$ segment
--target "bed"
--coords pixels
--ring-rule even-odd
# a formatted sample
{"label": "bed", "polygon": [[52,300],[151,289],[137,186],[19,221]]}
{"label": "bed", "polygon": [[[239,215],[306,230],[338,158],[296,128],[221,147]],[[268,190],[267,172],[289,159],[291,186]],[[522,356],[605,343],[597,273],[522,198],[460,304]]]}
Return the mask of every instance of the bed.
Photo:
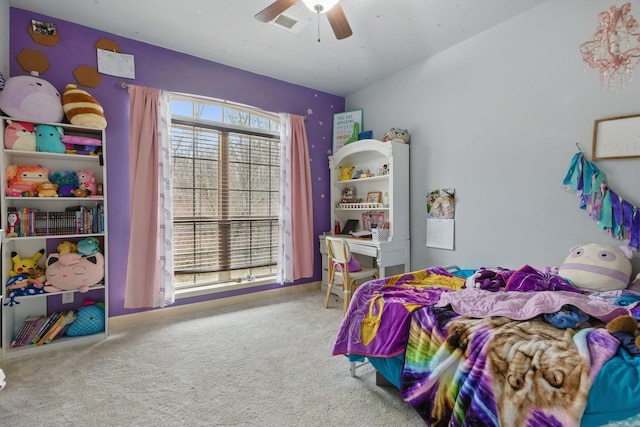
{"label": "bed", "polygon": [[640,316],[640,294],[625,290],[614,293],[586,292],[568,288],[548,274],[526,266],[516,271],[497,269],[482,272],[509,273],[501,276],[530,278],[532,271],[543,279],[533,288],[518,282],[509,288],[496,279],[492,289],[472,285],[479,273],[439,267],[373,280],[362,285],[356,291],[335,340],[332,355],[345,355],[353,363],[367,360],[390,383],[399,389],[403,399],[419,413],[427,425],[492,426],[565,426],[640,425],[640,357],[636,356],[605,328],[606,323],[621,315]]}

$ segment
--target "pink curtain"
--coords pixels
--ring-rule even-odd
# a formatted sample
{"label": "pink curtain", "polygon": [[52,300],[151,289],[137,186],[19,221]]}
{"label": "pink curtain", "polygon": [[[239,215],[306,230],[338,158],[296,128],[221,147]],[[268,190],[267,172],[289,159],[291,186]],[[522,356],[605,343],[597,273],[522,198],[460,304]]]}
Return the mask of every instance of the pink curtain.
{"label": "pink curtain", "polygon": [[[170,160],[163,145],[168,138],[167,132],[165,96],[160,90],[130,85],[130,165],[130,235],[125,300],[124,307],[129,308],[160,307],[174,301],[173,288],[172,256],[166,256],[172,242],[167,241],[166,224],[167,209],[164,205],[165,195],[170,196],[170,187],[167,191],[166,173],[170,173]],[[166,292],[169,285],[171,292]]]}
{"label": "pink curtain", "polygon": [[313,210],[311,176],[309,153],[304,117],[290,114],[291,126],[291,184],[293,247],[294,260],[293,267],[294,279],[312,277],[314,264],[313,222]]}
{"label": "pink curtain", "polygon": [[277,282],[283,284],[301,278],[312,277],[314,260],[312,194],[310,164],[304,117],[281,113],[281,174],[280,183],[279,246]]}

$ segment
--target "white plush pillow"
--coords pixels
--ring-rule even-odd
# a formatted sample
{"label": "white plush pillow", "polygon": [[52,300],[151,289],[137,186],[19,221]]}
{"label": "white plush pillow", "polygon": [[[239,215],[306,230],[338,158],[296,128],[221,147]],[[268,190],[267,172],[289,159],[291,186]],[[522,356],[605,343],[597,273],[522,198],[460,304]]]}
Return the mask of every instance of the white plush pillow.
{"label": "white plush pillow", "polygon": [[576,246],[571,249],[571,253],[560,267],[558,274],[572,283],[576,287],[589,290],[601,291],[620,290],[626,288],[629,284],[632,268],[630,260],[632,254],[630,248],[623,246],[616,248],[592,243],[586,245]]}

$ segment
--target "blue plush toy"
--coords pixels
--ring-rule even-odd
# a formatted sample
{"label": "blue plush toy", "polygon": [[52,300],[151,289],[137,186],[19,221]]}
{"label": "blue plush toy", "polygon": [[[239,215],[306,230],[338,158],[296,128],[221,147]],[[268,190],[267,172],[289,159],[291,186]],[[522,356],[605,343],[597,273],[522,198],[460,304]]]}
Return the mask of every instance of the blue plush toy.
{"label": "blue plush toy", "polygon": [[99,246],[99,240],[94,237],[90,237],[79,241],[77,244],[77,253],[83,256],[88,256],[92,254],[96,253],[100,251]]}
{"label": "blue plush toy", "polygon": [[40,294],[44,293],[44,289],[42,284],[36,280],[31,279],[25,274],[17,274],[8,280],[6,288],[10,291],[7,302],[4,303],[4,306],[12,307],[20,302],[16,300],[16,297]]}
{"label": "blue plush toy", "polygon": [[63,133],[62,127],[42,124],[35,125],[36,135],[36,147],[38,151],[45,152],[58,153],[62,154],[66,153],[66,149],[65,145],[61,140]]}
{"label": "blue plush toy", "polygon": [[105,318],[104,303],[96,303],[93,301],[85,300],[84,305],[78,310],[76,319],[69,327],[66,332],[66,336],[81,336],[94,334],[102,332],[105,330]]}
{"label": "blue plush toy", "polygon": [[71,171],[57,171],[49,174],[48,177],[50,182],[58,185],[58,195],[61,197],[75,197],[73,191],[77,190],[79,187],[78,179],[76,173]]}

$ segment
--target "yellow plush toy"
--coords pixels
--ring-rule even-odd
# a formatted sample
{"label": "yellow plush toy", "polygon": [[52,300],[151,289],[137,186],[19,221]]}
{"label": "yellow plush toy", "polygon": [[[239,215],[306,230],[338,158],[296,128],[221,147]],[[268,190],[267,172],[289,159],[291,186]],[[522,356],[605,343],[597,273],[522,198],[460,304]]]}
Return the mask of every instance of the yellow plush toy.
{"label": "yellow plush toy", "polygon": [[102,129],[106,128],[107,124],[103,109],[96,99],[87,92],[79,88],[73,84],[68,84],[62,96],[62,104],[65,115],[71,124]]}
{"label": "yellow plush toy", "polygon": [[11,259],[13,263],[13,270],[9,272],[9,276],[13,277],[19,274],[24,274],[29,275],[38,267],[37,262],[42,256],[46,250],[42,249],[30,258],[23,258],[15,251],[11,253],[12,257]]}

